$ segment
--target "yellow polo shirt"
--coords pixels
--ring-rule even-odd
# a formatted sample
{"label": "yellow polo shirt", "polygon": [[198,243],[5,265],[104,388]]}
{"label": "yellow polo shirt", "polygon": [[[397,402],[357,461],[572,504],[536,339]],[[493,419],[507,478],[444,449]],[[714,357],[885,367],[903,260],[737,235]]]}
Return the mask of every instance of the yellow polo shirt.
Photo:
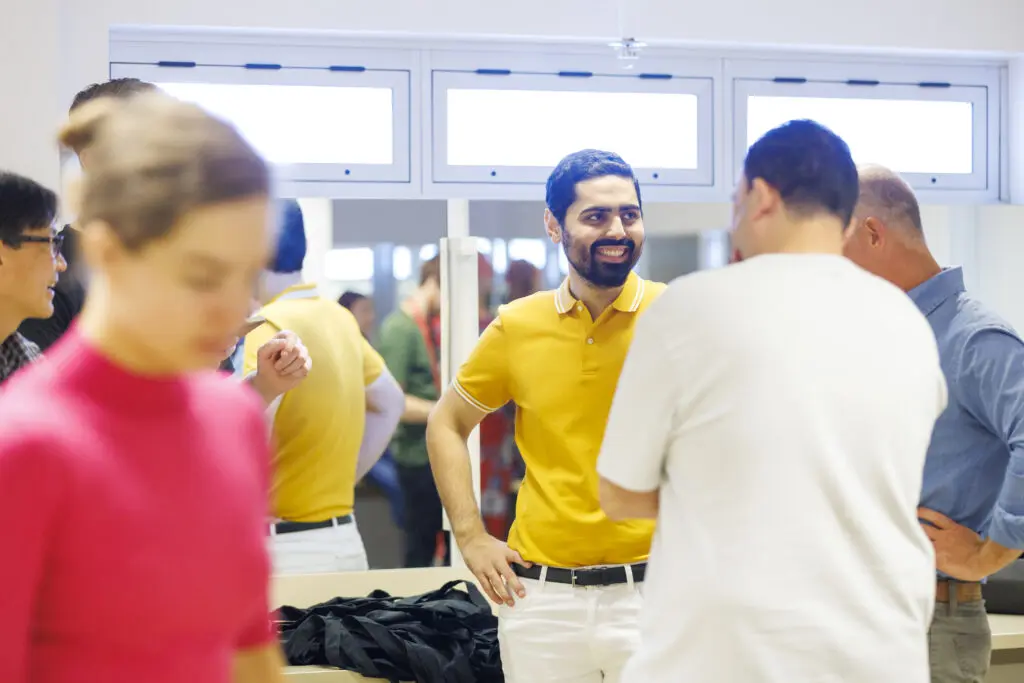
{"label": "yellow polo shirt", "polygon": [[538,293],[503,306],[453,381],[453,389],[466,401],[490,413],[511,400],[516,403],[515,438],[526,464],[526,476],[519,492],[515,520],[508,543],[528,561],[562,568],[640,562],[648,557],[654,525],[651,521],[611,522],[599,507],[596,464],[617,381],[631,341],[637,316],[665,289],[665,284],[648,282],[631,273],[616,301],[594,321],[586,307],[572,296],[566,280],[558,290]]}
{"label": "yellow polo shirt", "polygon": [[365,426],[366,397],[365,388],[381,375],[385,367],[383,360],[364,338],[353,315],[337,302],[317,296],[315,285],[302,285],[288,289],[259,312],[268,321],[245,337],[245,373],[255,371],[258,348],[280,330],[294,331],[309,351],[313,366],[304,381],[282,397],[273,418],[273,465],[271,494],[273,515],[284,520],[304,522],[322,521],[351,513],[353,509],[356,464]]}

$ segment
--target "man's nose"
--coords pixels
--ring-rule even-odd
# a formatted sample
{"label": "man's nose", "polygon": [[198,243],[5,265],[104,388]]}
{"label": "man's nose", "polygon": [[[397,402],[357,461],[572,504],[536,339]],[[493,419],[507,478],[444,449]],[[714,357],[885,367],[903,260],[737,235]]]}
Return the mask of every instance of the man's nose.
{"label": "man's nose", "polygon": [[616,216],[611,221],[608,231],[608,237],[615,239],[622,239],[627,235],[621,217]]}
{"label": "man's nose", "polygon": [[66,259],[62,253],[58,253],[56,260],[56,270],[58,273],[62,273],[66,271],[68,266]]}

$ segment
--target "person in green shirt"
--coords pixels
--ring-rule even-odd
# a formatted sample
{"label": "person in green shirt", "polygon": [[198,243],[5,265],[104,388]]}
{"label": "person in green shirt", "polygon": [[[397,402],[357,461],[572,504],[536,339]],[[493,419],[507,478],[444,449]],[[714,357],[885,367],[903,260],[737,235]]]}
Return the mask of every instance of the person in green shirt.
{"label": "person in green shirt", "polygon": [[400,307],[382,322],[378,339],[378,349],[391,373],[405,391],[405,410],[390,446],[392,456],[397,466],[399,479],[404,499],[404,567],[432,567],[439,535],[442,530],[442,507],[428,460],[425,437],[427,417],[439,396],[439,356],[430,332],[431,321],[440,311],[440,259],[436,257],[422,264],[419,287]]}

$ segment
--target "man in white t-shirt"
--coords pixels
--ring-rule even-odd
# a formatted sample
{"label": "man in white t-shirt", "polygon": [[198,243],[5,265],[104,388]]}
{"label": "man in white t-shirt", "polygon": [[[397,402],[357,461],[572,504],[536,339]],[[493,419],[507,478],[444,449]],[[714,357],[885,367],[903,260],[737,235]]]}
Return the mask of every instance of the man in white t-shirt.
{"label": "man in white t-shirt", "polygon": [[935,420],[947,402],[934,336],[924,318],[902,291],[841,257],[843,236],[858,198],[857,172],[846,144],[829,130],[812,121],[793,121],[771,131],[750,148],[735,196],[733,240],[741,263],[677,279],[640,319],[618,386],[598,463],[602,505],[610,518],[657,518],[645,590],[641,647],[623,673],[623,683],[833,683],[928,683],[927,631],[935,598],[933,550],[917,519],[925,454]]}

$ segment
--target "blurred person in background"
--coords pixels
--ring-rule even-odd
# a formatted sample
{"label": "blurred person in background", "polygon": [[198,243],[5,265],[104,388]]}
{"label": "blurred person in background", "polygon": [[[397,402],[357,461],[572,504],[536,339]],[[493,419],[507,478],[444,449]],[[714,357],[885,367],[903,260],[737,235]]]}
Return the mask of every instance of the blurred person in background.
{"label": "blurred person in background", "polygon": [[404,405],[403,393],[378,354],[365,339],[354,316],[334,300],[320,297],[315,283],[303,283],[301,272],[306,250],[304,219],[299,203],[293,199],[281,202],[282,226],[270,264],[263,276],[262,293],[263,306],[256,315],[265,322],[247,335],[243,343],[244,373],[254,372],[258,364],[258,350],[283,329],[296,332],[308,350],[312,366],[304,382],[272,404],[268,412],[272,425],[274,447],[271,495],[274,520],[270,526],[270,543],[275,572],[292,574],[367,570],[366,552],[354,516],[354,486],[380,458],[396,427]]}
{"label": "blurred person in background", "polygon": [[375,307],[372,299],[363,294],[353,291],[346,291],[339,298],[338,303],[350,311],[355,318],[364,337],[369,340],[373,337],[376,321]]}
{"label": "blurred person in background", "polygon": [[[390,448],[386,448],[380,459],[372,466],[365,479],[377,485],[387,497],[393,521],[400,530],[404,523],[404,500],[398,476],[397,467],[390,452]],[[373,300],[363,294],[350,290],[343,293],[339,298],[338,303],[350,311],[356,319],[364,338],[370,340],[375,328],[375,311]]]}
{"label": "blurred person in background", "polygon": [[[63,242],[61,252],[67,265],[67,272],[63,274],[53,291],[53,313],[50,317],[28,319],[21,324],[19,331],[25,338],[35,343],[44,352],[64,334],[80,311],[84,303],[87,278],[83,265],[76,255],[79,239],[72,223],[61,232]],[[123,78],[90,85],[76,95],[70,108],[70,114],[88,103],[100,98],[124,99],[140,93],[153,91],[157,86],[132,78]],[[80,165],[84,168],[87,162],[79,155]]]}
{"label": "blurred person in background", "polygon": [[[82,253],[92,274],[87,300],[77,323],[43,361],[18,374],[0,396],[0,515],[19,521],[6,529],[0,575],[0,679],[6,683],[76,683],[85,679],[115,683],[135,683],[143,666],[147,683],[276,683],[282,680],[282,659],[268,615],[269,564],[266,550],[267,446],[263,407],[256,396],[213,370],[248,313],[250,291],[268,255],[270,178],[266,164],[234,128],[193,106],[159,94],[145,94],[123,102],[97,101],[74,112],[61,134],[61,142],[76,151],[89,150],[89,172],[83,179],[78,216],[82,231]],[[43,244],[42,261],[53,259]]]}
{"label": "blurred person in background", "polygon": [[440,312],[440,257],[436,256],[422,264],[418,287],[401,305],[382,322],[378,338],[378,346],[384,361],[404,392],[404,406],[399,426],[390,445],[390,452],[396,464],[403,497],[404,566],[408,568],[432,566],[438,553],[439,537],[442,533],[442,510],[426,452],[425,432],[427,419],[436,401],[440,382],[439,349],[432,330]]}
{"label": "blurred person in background", "polygon": [[520,259],[510,261],[505,275],[506,291],[506,302],[510,302],[533,294],[541,289],[541,270],[528,261]]}

